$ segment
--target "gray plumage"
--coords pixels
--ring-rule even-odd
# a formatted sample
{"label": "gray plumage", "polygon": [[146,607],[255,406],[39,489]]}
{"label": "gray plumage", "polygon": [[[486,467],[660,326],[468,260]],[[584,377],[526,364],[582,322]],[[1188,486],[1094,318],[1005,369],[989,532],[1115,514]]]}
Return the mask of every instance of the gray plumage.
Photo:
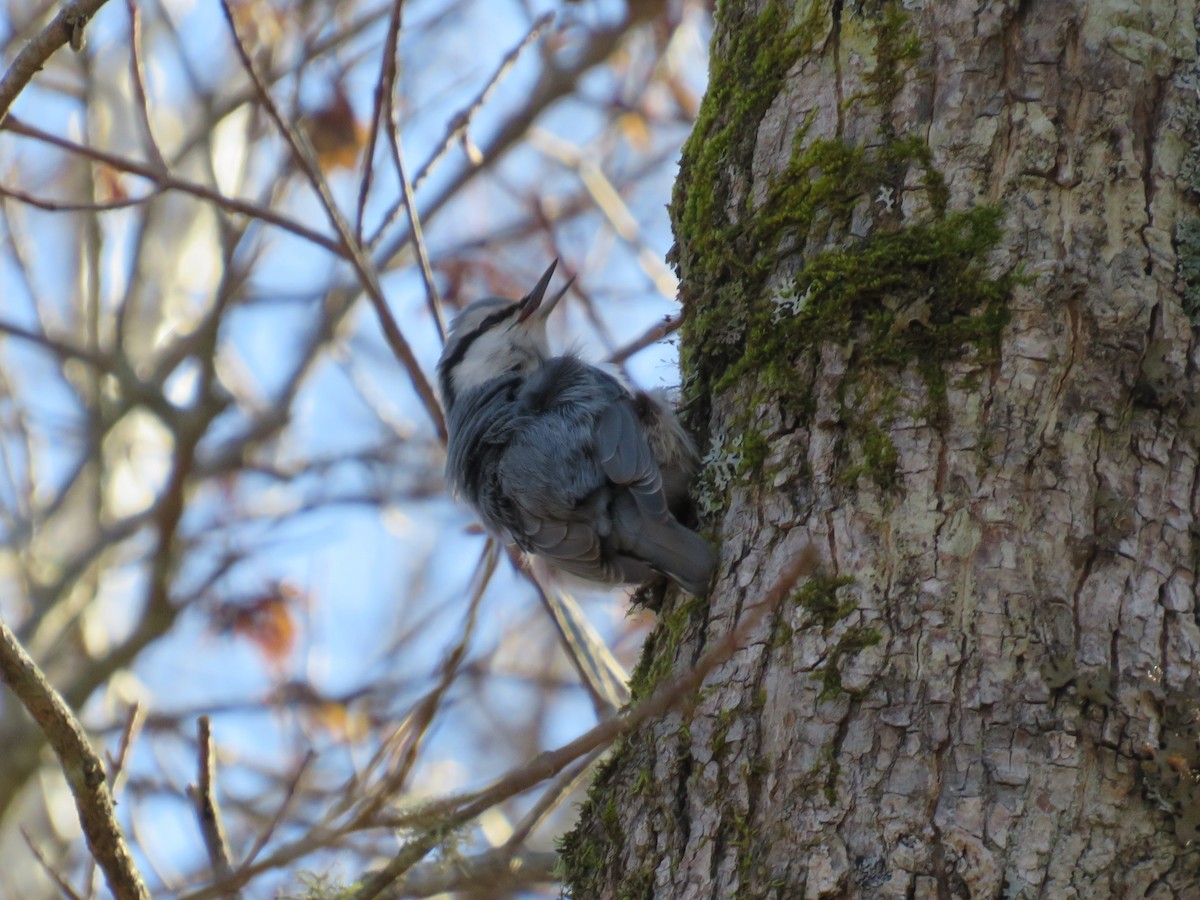
{"label": "gray plumage", "polygon": [[[439,366],[439,378],[447,410],[449,438],[447,475],[454,488],[477,510],[488,528],[570,574],[605,583],[643,582],[657,571],[692,593],[704,593],[716,567],[715,553],[699,535],[680,524],[671,510],[682,505],[696,458],[689,439],[662,396],[640,392],[633,394],[611,375],[572,356],[549,356],[545,338],[545,318],[562,294],[538,311],[553,265],[532,293],[515,303],[492,299],[476,302],[457,318]],[[669,470],[671,492],[665,491],[661,465]]]}

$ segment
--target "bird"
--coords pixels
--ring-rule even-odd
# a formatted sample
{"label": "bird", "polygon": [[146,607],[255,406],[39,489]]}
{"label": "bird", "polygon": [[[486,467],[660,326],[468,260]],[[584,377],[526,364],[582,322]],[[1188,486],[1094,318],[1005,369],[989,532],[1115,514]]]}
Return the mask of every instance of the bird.
{"label": "bird", "polygon": [[572,284],[542,304],[558,260],[553,262],[530,292],[517,301],[491,297],[472,302],[454,319],[436,371],[448,421],[446,477],[453,490],[474,508],[489,531],[572,576],[608,585],[638,583],[662,574],[693,595],[705,594],[717,568],[717,555],[705,539],[679,521],[688,508],[687,487],[698,462],[694,446],[664,393],[631,390],[614,376],[572,354],[551,355],[546,334],[547,318]]}

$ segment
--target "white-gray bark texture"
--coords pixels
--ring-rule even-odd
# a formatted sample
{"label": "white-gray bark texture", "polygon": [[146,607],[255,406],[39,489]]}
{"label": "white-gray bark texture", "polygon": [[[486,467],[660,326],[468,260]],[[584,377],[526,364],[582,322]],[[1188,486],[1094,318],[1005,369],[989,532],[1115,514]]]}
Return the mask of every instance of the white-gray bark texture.
{"label": "white-gray bark texture", "polygon": [[719,3],[709,92],[684,157],[673,207],[686,315],[683,357],[688,413],[709,447],[697,494],[723,563],[709,598],[669,597],[634,680],[635,696],[669,672],[683,670],[754,601],[801,546],[815,544],[825,566],[688,705],[625,740],[600,775],[564,854],[569,887],[576,897],[1200,897],[1200,753],[1197,748],[1200,381],[1194,326],[1200,319],[1200,92],[1195,0],[943,0]]}

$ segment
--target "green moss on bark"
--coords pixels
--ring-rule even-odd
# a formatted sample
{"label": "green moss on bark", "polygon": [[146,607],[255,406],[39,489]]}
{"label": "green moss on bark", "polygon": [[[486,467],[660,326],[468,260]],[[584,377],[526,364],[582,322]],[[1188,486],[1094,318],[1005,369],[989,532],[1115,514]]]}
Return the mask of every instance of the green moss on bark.
{"label": "green moss on bark", "polygon": [[[616,781],[625,769],[627,744],[622,743],[615,748],[612,755],[598,766],[577,826],[559,840],[560,864],[559,870],[568,896],[580,898],[610,896],[640,900],[653,898],[653,868],[623,873],[618,879],[612,876],[625,837],[621,824],[622,817],[615,800],[621,793]],[[612,893],[613,881],[619,882],[619,891]]]}
{"label": "green moss on bark", "polygon": [[[917,371],[926,385],[925,411],[931,422],[945,414],[946,362],[968,354],[983,362],[997,354],[1015,274],[992,271],[990,259],[1001,238],[999,210],[989,206],[951,211],[945,180],[921,131],[904,132],[895,113],[925,49],[898,0],[853,5],[857,19],[839,23],[846,55],[874,62],[861,93],[846,97],[840,116],[877,123],[867,139],[853,143],[841,133],[815,135],[815,118],[797,123],[788,162],[769,176],[752,171],[761,123],[800,105],[779,102],[789,74],[811,56],[829,54],[832,16],[851,14],[833,0],[790,4],[769,0],[759,11],[741,3],[719,2],[707,93],[682,158],[671,207],[684,308],[681,361],[688,415],[693,429],[705,439],[714,407],[739,409],[707,443],[704,511],[714,516],[732,488],[766,482],[778,432],[765,411],[798,432],[812,425],[817,353],[835,343],[848,364],[838,395],[845,428],[839,482],[845,490],[869,483],[887,491],[897,480],[897,450],[888,433],[895,422],[900,371]],[[637,734],[620,747],[595,781],[576,830],[563,839],[564,883],[571,896],[650,896],[658,860],[652,849],[639,871],[620,871],[622,825],[647,811],[613,808],[613,799],[645,804],[658,816],[662,802],[686,783],[686,771],[674,788],[655,783],[645,764],[653,756]],[[823,700],[841,691],[841,668],[847,657],[880,641],[879,631],[853,623],[854,604],[838,594],[844,579],[819,579],[794,597],[807,614],[796,629],[822,628],[832,646],[818,677]],[[707,600],[687,598],[664,614],[631,678],[633,697],[645,697],[695,641]],[[754,867],[755,856],[735,810],[718,838],[736,847],[746,896],[757,896],[771,881]],[[784,615],[772,635],[770,653],[786,653],[796,636]],[[686,769],[692,741],[685,724],[675,736],[680,769]],[[726,751],[730,719],[721,719],[711,749],[717,757]],[[836,789],[836,764],[822,784],[829,798]]]}
{"label": "green moss on bark", "polygon": [[[895,371],[914,364],[927,385],[926,415],[934,423],[945,416],[945,363],[966,353],[994,356],[1008,316],[1006,303],[1016,276],[989,271],[989,256],[1000,241],[999,210],[988,206],[949,212],[947,186],[921,133],[896,133],[892,112],[923,47],[899,3],[884,3],[856,27],[867,38],[875,66],[865,79],[868,90],[845,101],[848,112],[878,118],[878,133],[860,146],[839,138],[812,138],[810,120],[797,130],[789,163],[752,197],[747,181],[757,130],[783,84],[783,76],[823,35],[830,8],[822,3],[808,4],[802,23],[787,28],[781,5],[773,3],[714,59],[713,85],[685,151],[672,207],[685,305],[681,363],[693,427],[703,432],[715,399],[732,392],[742,413],[728,425],[730,434],[753,436],[753,453],[742,453],[744,480],[760,480],[771,443],[755,420],[763,403],[779,403],[784,415],[802,426],[812,416],[811,358],[822,343],[832,341],[852,349],[847,381],[895,381]],[[840,482],[848,486],[865,475],[883,489],[894,485],[896,456],[878,407],[846,407],[854,421]],[[782,271],[795,271],[792,277],[768,286],[768,279]],[[921,210],[905,221],[904,208]],[[761,44],[762,58],[748,59]]]}
{"label": "green moss on bark", "polygon": [[1177,272],[1182,283],[1181,296],[1184,310],[1193,325],[1200,324],[1200,218],[1192,217],[1183,221],[1177,226],[1175,234],[1175,245],[1178,259]]}
{"label": "green moss on bark", "polygon": [[707,600],[703,597],[689,596],[670,609],[663,611],[658,626],[644,643],[641,656],[631,675],[629,686],[632,700],[636,701],[649,695],[658,684],[670,673],[680,645],[691,628],[701,620]]}

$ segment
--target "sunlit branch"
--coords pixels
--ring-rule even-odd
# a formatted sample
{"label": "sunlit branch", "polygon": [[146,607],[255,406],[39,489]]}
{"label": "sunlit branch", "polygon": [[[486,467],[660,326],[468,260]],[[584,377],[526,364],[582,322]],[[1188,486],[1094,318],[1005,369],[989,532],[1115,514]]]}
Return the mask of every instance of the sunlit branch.
{"label": "sunlit branch", "polygon": [[[539,596],[539,600],[554,624],[560,643],[573,666],[579,674],[599,719],[608,719],[629,701],[627,685],[628,675],[583,613],[578,604],[565,590],[553,584],[545,586],[531,572],[525,571]],[[509,548],[515,564],[519,565],[514,548]]]}
{"label": "sunlit branch", "polygon": [[34,719],[55,753],[72,793],[89,849],[104,872],[110,889],[117,900],[149,900],[149,895],[117,822],[103,763],[92,747],[80,724],[70,709],[4,623],[0,620],[0,676]]}
{"label": "sunlit branch", "polygon": [[63,8],[51,22],[20,51],[0,81],[0,126],[4,125],[9,110],[15,99],[55,52],[69,42],[76,51],[82,47],[83,35],[86,25],[107,0],[76,0]]}

